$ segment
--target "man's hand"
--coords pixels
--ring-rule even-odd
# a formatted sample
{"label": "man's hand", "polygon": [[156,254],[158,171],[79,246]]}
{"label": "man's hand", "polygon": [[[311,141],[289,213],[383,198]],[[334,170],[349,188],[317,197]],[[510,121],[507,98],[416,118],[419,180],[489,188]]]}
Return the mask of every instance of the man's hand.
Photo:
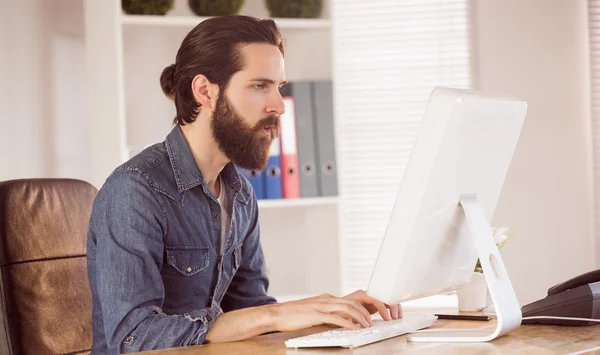
{"label": "man's hand", "polygon": [[282,303],[241,309],[222,314],[217,319],[213,327],[207,335],[206,339],[212,342],[236,341],[273,331],[292,331],[323,324],[335,325],[353,330],[372,325],[371,314],[379,312],[384,320],[397,319],[401,317],[401,305],[388,306],[368,296],[365,292],[361,290],[341,298],[326,294],[320,296]]}
{"label": "man's hand", "polygon": [[368,327],[372,324],[370,318],[370,313],[359,301],[351,299],[339,298],[327,294],[319,296],[270,306],[274,310],[275,322],[275,328],[280,331],[292,331],[322,324],[329,324],[338,326],[353,330],[363,327]]}
{"label": "man's hand", "polygon": [[315,297],[283,303],[241,309],[225,313],[218,317],[213,327],[206,336],[206,340],[213,342],[221,342],[242,340],[257,335],[273,331],[292,331],[323,324],[335,325],[353,330],[358,329],[362,326],[367,327],[371,325],[369,312],[357,301],[335,297],[330,295],[322,295]]}
{"label": "man's hand", "polygon": [[358,290],[342,298],[359,302],[371,315],[378,312],[384,320],[397,319],[402,318],[402,308],[400,304],[388,305],[378,301],[372,297],[368,296],[364,290]]}

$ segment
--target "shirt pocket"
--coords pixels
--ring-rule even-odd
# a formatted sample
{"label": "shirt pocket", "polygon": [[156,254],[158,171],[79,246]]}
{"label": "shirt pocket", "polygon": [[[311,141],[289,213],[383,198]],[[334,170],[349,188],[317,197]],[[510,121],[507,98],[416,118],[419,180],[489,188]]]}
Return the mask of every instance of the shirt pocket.
{"label": "shirt pocket", "polygon": [[192,308],[205,308],[208,301],[210,289],[212,271],[211,262],[211,253],[209,248],[201,247],[166,247],[166,264],[161,271],[163,279],[165,296],[164,301],[165,313],[180,313],[188,310]]}
{"label": "shirt pocket", "polygon": [[183,275],[190,276],[202,273],[207,269],[210,263],[210,254],[208,248],[198,247],[167,247],[166,251],[167,257],[167,263]]}

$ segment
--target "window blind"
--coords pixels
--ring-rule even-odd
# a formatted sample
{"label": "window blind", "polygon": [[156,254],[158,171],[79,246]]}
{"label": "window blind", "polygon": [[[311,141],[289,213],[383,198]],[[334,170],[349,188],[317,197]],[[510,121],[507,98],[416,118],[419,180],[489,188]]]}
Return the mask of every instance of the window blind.
{"label": "window blind", "polygon": [[411,153],[430,92],[436,86],[468,88],[470,84],[471,63],[469,9],[468,0],[381,0],[375,1],[353,0],[332,0],[331,8],[332,28],[334,96],[335,101],[339,194],[339,226],[341,285],[343,294],[359,289],[366,289],[399,187]]}
{"label": "window blind", "polygon": [[[593,154],[593,180],[594,202],[594,231],[597,237],[600,227],[600,187],[600,148],[600,0],[588,0],[589,43],[590,57],[590,65],[591,103],[591,119]],[[600,249],[596,246],[596,252],[599,256]]]}

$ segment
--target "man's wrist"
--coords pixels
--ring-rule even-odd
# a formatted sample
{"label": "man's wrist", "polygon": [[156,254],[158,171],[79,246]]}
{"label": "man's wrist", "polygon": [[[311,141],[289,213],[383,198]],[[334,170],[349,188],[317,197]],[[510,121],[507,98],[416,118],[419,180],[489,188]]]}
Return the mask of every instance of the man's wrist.
{"label": "man's wrist", "polygon": [[279,331],[279,310],[280,304],[268,304],[270,305],[261,306],[261,320],[260,322],[265,333]]}

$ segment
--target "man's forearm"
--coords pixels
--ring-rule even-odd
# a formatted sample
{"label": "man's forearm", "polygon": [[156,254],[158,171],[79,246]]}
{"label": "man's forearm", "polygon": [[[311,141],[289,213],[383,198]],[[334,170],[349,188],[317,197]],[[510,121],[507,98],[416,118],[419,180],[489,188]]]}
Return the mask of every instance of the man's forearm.
{"label": "man's forearm", "polygon": [[263,306],[246,308],[226,313],[220,315],[207,335],[206,340],[213,342],[225,342],[241,340],[269,332],[276,331],[276,314],[275,309],[276,305],[267,305]]}

